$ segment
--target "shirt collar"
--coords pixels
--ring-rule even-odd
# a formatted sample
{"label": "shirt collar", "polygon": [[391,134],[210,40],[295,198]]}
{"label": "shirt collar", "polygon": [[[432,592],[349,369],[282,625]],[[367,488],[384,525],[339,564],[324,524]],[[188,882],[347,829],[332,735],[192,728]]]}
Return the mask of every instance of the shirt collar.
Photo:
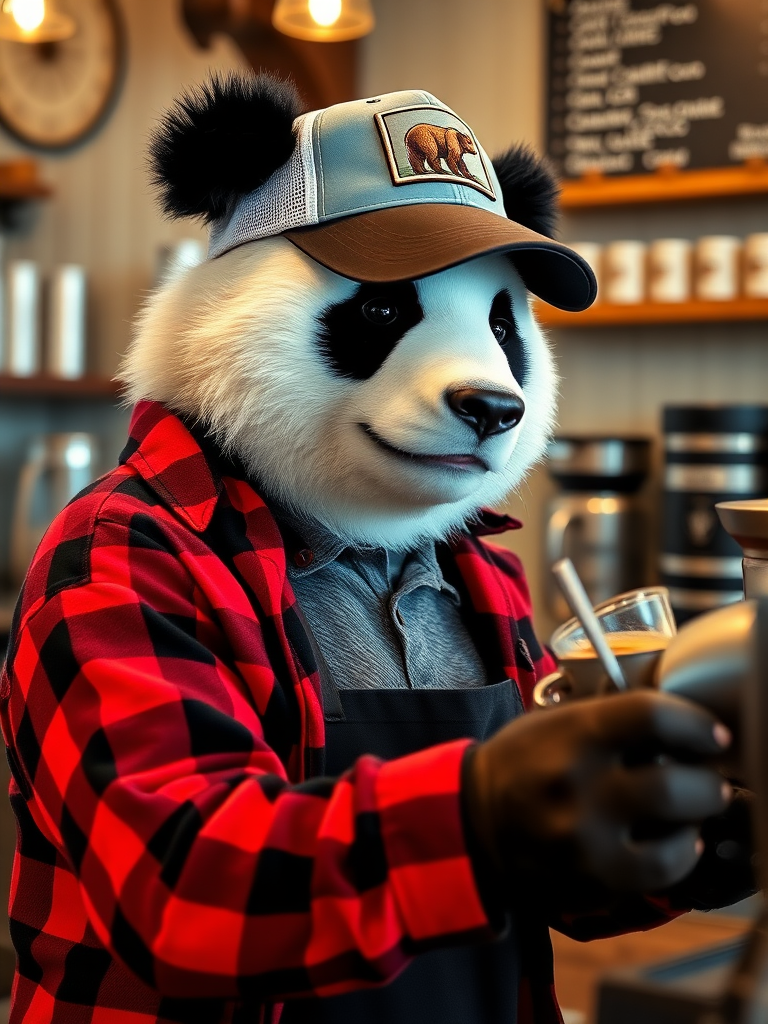
{"label": "shirt collar", "polygon": [[468,531],[472,536],[482,536],[498,534],[512,530],[522,529],[523,523],[519,520],[504,513],[485,508],[478,512],[473,522],[469,524]]}
{"label": "shirt collar", "polygon": [[[287,569],[289,578],[297,579],[306,577],[335,561],[348,549],[353,557],[364,558],[377,552],[382,553],[382,548],[355,546],[348,544],[311,516],[300,516],[289,510],[268,502],[271,511],[283,531],[289,556]],[[456,589],[446,581],[439,563],[434,542],[425,542],[407,558],[395,592],[401,596],[421,585],[427,584],[438,590],[445,590],[456,605],[460,604],[460,597]]]}
{"label": "shirt collar", "polygon": [[348,545],[314,518],[307,516],[301,516],[268,500],[267,503],[283,534],[288,554],[288,571],[289,577],[309,575],[338,558]]}
{"label": "shirt collar", "polygon": [[220,465],[212,446],[203,444],[182,420],[159,403],[143,401],[137,404],[132,415],[129,431],[129,439],[120,457],[120,463],[131,466],[165,503],[170,505],[177,514],[197,532],[203,532],[210,522],[223,485]]}

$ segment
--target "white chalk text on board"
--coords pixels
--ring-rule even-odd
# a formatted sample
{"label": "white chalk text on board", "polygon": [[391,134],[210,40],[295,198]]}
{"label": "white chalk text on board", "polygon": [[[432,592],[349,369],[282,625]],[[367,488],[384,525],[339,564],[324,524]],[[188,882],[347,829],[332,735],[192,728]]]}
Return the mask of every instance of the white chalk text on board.
{"label": "white chalk text on board", "polygon": [[700,0],[678,3],[649,0],[549,0],[548,152],[562,176],[574,178],[586,173],[639,174],[664,167],[687,168],[724,167],[756,158],[768,160],[768,0]]}

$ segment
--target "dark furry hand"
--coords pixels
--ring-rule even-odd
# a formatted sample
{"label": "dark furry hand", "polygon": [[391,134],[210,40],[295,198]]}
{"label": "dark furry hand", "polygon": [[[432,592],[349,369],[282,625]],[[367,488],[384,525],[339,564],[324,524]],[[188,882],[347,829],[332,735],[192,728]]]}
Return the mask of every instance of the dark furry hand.
{"label": "dark furry hand", "polygon": [[753,793],[735,787],[733,800],[724,813],[709,819],[702,824],[701,834],[705,845],[703,853],[693,870],[680,882],[670,888],[667,897],[673,909],[711,910],[731,905],[754,894],[758,890],[753,862],[752,815]]}
{"label": "dark furry hand", "polygon": [[487,895],[490,883],[502,905],[523,907],[528,894],[539,900],[544,892],[551,907],[580,903],[585,891],[595,886],[619,893],[667,890],[693,874],[704,848],[700,835],[703,822],[724,813],[730,799],[730,787],[707,761],[720,754],[728,742],[727,733],[707,711],[687,701],[648,691],[587,700],[515,720],[467,755],[463,792],[476,869]]}

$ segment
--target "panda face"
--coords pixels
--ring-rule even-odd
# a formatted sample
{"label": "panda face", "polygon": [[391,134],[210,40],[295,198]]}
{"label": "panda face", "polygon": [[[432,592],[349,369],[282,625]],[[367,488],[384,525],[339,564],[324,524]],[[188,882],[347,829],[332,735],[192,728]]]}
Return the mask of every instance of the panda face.
{"label": "panda face", "polygon": [[525,287],[505,256],[486,256],[419,280],[380,285],[355,283],[326,270],[282,238],[247,244],[166,284],[145,310],[123,373],[133,399],[149,396],[208,423],[223,445],[237,452],[263,491],[302,514],[310,514],[349,541],[406,548],[427,537],[442,537],[459,528],[483,506],[497,502],[518,484],[542,451],[550,433],[557,385],[548,348],[531,314]]}
{"label": "panda face", "polygon": [[530,321],[526,296],[519,278],[504,257],[489,258],[419,280],[385,285],[348,285],[349,295],[321,310],[316,339],[327,372],[354,385],[339,410],[347,426],[345,450],[356,453],[361,468],[381,502],[393,503],[401,494],[413,509],[460,502],[483,489],[487,477],[504,472],[521,434],[525,415],[524,382],[527,359],[526,346],[516,321],[515,306],[520,310],[520,319]]}

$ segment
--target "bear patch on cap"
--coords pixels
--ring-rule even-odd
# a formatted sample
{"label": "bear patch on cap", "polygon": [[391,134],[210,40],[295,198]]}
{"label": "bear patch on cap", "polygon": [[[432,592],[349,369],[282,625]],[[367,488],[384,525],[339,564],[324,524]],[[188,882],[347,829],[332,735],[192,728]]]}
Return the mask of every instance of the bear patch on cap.
{"label": "bear patch on cap", "polygon": [[302,114],[296,88],[269,75],[233,75],[217,77],[180,98],[162,121],[151,143],[153,177],[167,215],[200,217],[210,224],[209,258],[216,258],[244,243],[281,234],[320,264],[350,279],[372,282],[419,278],[493,251],[509,254],[530,292],[566,310],[583,310],[594,300],[597,285],[589,265],[576,253],[552,238],[556,215],[557,185],[547,166],[525,147],[516,147],[492,163],[469,126],[430,93],[413,90],[353,101]]}

